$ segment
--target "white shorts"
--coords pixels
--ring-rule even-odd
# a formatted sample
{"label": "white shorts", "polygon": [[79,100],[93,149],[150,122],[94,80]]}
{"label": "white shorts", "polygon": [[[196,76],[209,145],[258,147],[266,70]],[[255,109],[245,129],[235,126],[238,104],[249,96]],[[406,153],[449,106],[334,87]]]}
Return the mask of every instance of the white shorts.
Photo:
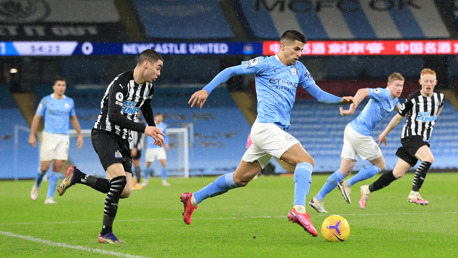
{"label": "white shorts", "polygon": [[366,136],[362,135],[356,131],[348,124],[345,129],[344,136],[344,142],[341,154],[341,158],[349,160],[357,161],[359,155],[362,159],[370,161],[374,160],[383,155],[378,145],[375,141],[372,136]]}
{"label": "white shorts", "polygon": [[148,148],[146,152],[145,161],[148,162],[153,162],[157,159],[158,160],[166,160],[167,156],[166,157],[166,152],[164,148],[153,148],[155,149]]}
{"label": "white shorts", "polygon": [[273,123],[263,123],[255,122],[251,129],[251,134],[252,144],[246,151],[242,158],[243,161],[251,163],[257,160],[263,169],[269,162],[272,156],[280,159],[282,155],[291,147],[300,142],[290,134],[286,132]]}
{"label": "white shorts", "polygon": [[68,135],[49,133],[43,131],[42,136],[42,140],[40,148],[40,161],[63,160],[68,160],[69,142],[69,137]]}

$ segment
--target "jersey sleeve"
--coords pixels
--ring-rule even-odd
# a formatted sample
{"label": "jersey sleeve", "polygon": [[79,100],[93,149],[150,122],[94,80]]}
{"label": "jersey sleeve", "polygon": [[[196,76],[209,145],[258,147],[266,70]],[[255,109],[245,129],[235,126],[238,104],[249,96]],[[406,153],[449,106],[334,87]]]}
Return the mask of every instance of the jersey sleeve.
{"label": "jersey sleeve", "polygon": [[74,101],[73,99],[70,99],[70,103],[71,107],[70,111],[69,115],[70,113],[70,117],[72,117],[76,116],[75,106]]}
{"label": "jersey sleeve", "polygon": [[445,103],[445,95],[442,93],[440,93],[441,99],[440,107],[443,107]]}
{"label": "jersey sleeve", "polygon": [[398,113],[402,116],[406,116],[408,112],[412,109],[413,105],[412,99],[413,99],[412,95],[410,95],[400,107],[400,110],[399,108]]}
{"label": "jersey sleeve", "polygon": [[108,102],[108,115],[110,122],[125,128],[139,132],[144,132],[146,126],[142,123],[137,123],[129,119],[122,114],[122,106],[125,98],[126,98],[128,92],[128,88],[127,84],[123,85],[121,79],[120,81],[121,76],[115,79],[112,83],[109,91]]}
{"label": "jersey sleeve", "polygon": [[242,64],[235,66],[230,67],[225,69],[215,76],[213,80],[203,88],[210,94],[212,90],[221,84],[225,82],[234,76],[250,74],[255,74],[262,70],[265,65],[264,59],[262,56],[251,60],[242,62]]}
{"label": "jersey sleeve", "polygon": [[301,73],[300,73],[301,75],[299,80],[299,84],[305,89],[309,88],[307,87],[316,85],[316,83],[308,70],[302,65]]}
{"label": "jersey sleeve", "polygon": [[330,104],[340,104],[341,102],[341,98],[329,93],[324,91],[318,86],[309,72],[302,64],[301,69],[301,73],[300,71],[301,76],[299,80],[299,84],[310,94],[321,103]]}
{"label": "jersey sleeve", "polygon": [[36,113],[37,114],[41,116],[44,116],[44,114],[46,110],[46,105],[47,101],[44,97],[40,102],[37,108]]}
{"label": "jersey sleeve", "polygon": [[386,98],[386,96],[383,91],[383,88],[368,88],[368,90],[369,98],[374,100],[378,102],[379,102]]}

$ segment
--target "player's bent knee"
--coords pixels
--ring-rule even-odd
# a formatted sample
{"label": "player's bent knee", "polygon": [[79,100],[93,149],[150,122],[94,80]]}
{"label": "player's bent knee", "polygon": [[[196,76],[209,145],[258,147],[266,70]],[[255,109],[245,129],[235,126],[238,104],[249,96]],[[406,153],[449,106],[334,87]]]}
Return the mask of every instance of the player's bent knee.
{"label": "player's bent knee", "polygon": [[120,198],[125,199],[125,198],[129,198],[132,192],[131,190],[129,191],[123,191],[120,197]]}

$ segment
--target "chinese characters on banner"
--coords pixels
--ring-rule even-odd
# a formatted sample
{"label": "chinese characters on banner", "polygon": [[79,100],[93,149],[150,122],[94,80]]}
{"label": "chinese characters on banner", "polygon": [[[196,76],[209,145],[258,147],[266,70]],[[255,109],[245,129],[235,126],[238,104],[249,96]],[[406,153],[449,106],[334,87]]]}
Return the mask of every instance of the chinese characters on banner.
{"label": "chinese characters on banner", "polygon": [[[310,41],[306,44],[302,53],[304,55],[449,55],[458,54],[458,40],[399,40],[393,41],[386,40],[382,41]],[[276,41],[263,41],[263,55],[272,55],[277,53],[280,47],[280,43]]]}

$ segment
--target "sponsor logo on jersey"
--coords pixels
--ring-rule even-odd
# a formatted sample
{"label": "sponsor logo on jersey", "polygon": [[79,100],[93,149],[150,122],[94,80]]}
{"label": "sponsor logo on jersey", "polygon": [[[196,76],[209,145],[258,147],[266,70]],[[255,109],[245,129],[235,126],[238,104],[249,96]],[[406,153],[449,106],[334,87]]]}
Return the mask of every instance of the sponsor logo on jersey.
{"label": "sponsor logo on jersey", "polygon": [[428,122],[435,121],[437,117],[435,116],[430,116],[430,112],[419,112],[417,117],[416,120],[417,121],[424,122]]}
{"label": "sponsor logo on jersey", "polygon": [[122,111],[123,113],[132,114],[136,114],[138,112],[139,108],[140,107],[135,107],[136,103],[137,102],[128,101],[124,101],[122,105]]}

